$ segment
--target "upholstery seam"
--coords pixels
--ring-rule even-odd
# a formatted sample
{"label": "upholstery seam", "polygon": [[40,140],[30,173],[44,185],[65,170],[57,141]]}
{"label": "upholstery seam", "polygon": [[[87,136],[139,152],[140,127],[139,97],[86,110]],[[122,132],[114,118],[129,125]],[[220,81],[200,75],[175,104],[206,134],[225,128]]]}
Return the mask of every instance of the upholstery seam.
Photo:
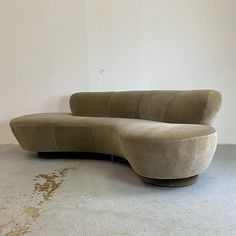
{"label": "upholstery seam", "polygon": [[[116,129],[110,127],[106,128],[108,129],[115,132],[117,141],[118,145],[119,143],[118,149],[120,149],[119,151],[123,153],[123,158],[127,160],[125,153],[126,153],[123,146],[122,142],[123,141],[119,139],[124,137],[121,137]],[[92,134],[97,151],[99,149],[96,141],[95,140],[94,131],[92,130],[91,129],[92,133]],[[110,153],[110,154],[115,155],[114,153]],[[98,128],[102,128],[100,127],[95,127]]]}
{"label": "upholstery seam", "polygon": [[115,93],[116,92],[112,92],[112,93],[109,100],[108,105],[108,117],[112,117],[110,115],[110,107],[112,98]]}
{"label": "upholstery seam", "polygon": [[127,160],[128,160],[128,156],[125,154],[127,154],[124,147],[122,142],[121,137],[118,132],[117,137],[117,138],[122,154],[123,152],[123,157]]}
{"label": "upholstery seam", "polygon": [[92,134],[92,136],[97,152],[98,150],[98,146],[95,138],[94,131],[90,128],[89,128]]}
{"label": "upholstery seam", "polygon": [[[193,167],[196,160],[197,154],[197,149],[195,146],[194,153],[194,157],[192,161],[191,166],[189,170],[190,173],[194,172],[193,171]],[[199,143],[198,141],[198,145],[199,147]]]}
{"label": "upholstery seam", "polygon": [[166,121],[166,114],[168,107],[170,103],[174,98],[174,96],[175,98],[177,94],[175,92],[175,94],[171,96],[171,97],[166,105],[166,107],[164,117],[164,121]]}
{"label": "upholstery seam", "polygon": [[[188,138],[177,140],[158,140],[158,142],[178,142],[182,141],[191,140],[197,139],[209,136],[217,133],[217,131],[213,131],[215,132],[209,134],[198,136],[199,137]],[[115,131],[118,132],[118,134],[120,137],[125,139],[129,141],[133,141],[132,139],[128,139],[123,136],[119,134],[119,131],[116,131],[118,130],[110,127],[105,127],[107,128]],[[87,126],[78,126],[80,127],[76,127],[79,128],[91,128]],[[24,126],[29,127],[28,125],[21,125],[21,127]],[[67,127],[74,128],[74,126],[73,126],[69,126]],[[99,128],[102,126],[98,126],[95,128]],[[60,127],[62,126],[58,126],[56,127]],[[48,126],[49,128],[51,127],[49,126]]]}
{"label": "upholstery seam", "polygon": [[[158,140],[159,143],[166,143],[170,142],[172,143],[177,142],[188,141],[192,141],[198,139],[204,138],[215,135],[217,134],[216,130],[215,132],[207,135],[204,135],[196,137],[183,139],[177,140]],[[137,140],[128,139],[122,136],[120,137],[128,141],[135,141]],[[150,144],[150,141],[146,141],[149,142]],[[142,142],[144,142],[143,139]]]}
{"label": "upholstery seam", "polygon": [[53,135],[52,133],[54,145],[57,151],[59,151],[58,147],[55,136],[55,126],[53,126],[52,129]]}
{"label": "upholstery seam", "polygon": [[142,96],[140,100],[139,109],[139,117],[142,118],[141,115],[141,110],[143,103],[145,93],[143,92]]}

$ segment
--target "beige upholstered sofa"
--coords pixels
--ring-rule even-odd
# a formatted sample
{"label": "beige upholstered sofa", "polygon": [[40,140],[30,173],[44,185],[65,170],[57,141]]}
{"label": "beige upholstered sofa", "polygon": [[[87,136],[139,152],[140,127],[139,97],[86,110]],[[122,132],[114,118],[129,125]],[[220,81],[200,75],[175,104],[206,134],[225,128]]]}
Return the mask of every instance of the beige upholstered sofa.
{"label": "beige upholstered sofa", "polygon": [[195,90],[191,91],[138,91],[116,92],[84,92],[73,94],[70,100],[71,113],[52,113],[28,115],[14,119],[10,123],[12,131],[23,149],[36,152],[93,152],[111,154],[127,159],[132,168],[145,182],[159,185],[172,186],[178,186],[189,185],[196,181],[197,176],[207,169],[213,157],[217,144],[217,134],[214,128],[210,126],[221,105],[221,96],[219,92],[212,90]]}

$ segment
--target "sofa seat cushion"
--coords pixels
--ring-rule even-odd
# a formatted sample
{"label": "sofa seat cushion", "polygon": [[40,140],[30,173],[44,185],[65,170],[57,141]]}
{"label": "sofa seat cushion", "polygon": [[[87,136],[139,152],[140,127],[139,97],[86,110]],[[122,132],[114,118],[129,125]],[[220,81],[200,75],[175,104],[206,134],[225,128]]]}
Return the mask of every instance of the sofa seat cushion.
{"label": "sofa seat cushion", "polygon": [[10,123],[12,130],[22,147],[27,150],[41,152],[65,151],[97,152],[117,155],[127,159],[135,171],[140,175],[151,178],[153,177],[162,179],[175,178],[182,178],[192,176],[205,170],[208,166],[213,156],[216,146],[216,132],[214,128],[205,125],[168,123],[139,119],[121,118],[99,117],[86,117],[74,116],[70,113],[46,113],[44,114],[36,114],[24,116],[14,119]]}

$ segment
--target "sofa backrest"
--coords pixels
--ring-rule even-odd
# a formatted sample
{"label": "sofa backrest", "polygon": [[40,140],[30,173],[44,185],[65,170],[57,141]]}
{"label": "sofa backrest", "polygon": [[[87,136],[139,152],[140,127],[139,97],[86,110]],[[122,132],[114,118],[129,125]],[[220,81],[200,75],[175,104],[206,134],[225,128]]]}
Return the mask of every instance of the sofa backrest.
{"label": "sofa backrest", "polygon": [[162,90],[164,91],[158,90],[154,91],[132,91],[110,92],[81,92],[72,95],[70,99],[70,105],[73,115],[81,116],[104,117],[111,117],[130,118],[143,119],[164,122],[175,123],[204,124],[209,125],[211,124],[221,105],[221,95],[218,91],[212,90],[172,91]]}

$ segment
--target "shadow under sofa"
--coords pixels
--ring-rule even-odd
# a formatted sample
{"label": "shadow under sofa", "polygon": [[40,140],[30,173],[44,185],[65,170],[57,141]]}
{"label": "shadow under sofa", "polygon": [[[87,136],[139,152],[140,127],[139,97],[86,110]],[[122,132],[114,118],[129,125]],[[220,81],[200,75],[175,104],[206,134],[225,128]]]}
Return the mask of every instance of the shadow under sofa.
{"label": "shadow under sofa", "polygon": [[70,101],[71,113],[47,113],[27,115],[13,119],[10,123],[11,129],[22,148],[26,150],[40,153],[65,152],[87,152],[104,153],[118,156],[127,160],[135,172],[144,182],[165,186],[185,186],[195,182],[198,175],[207,169],[214,155],[217,144],[217,132],[211,125],[213,120],[221,106],[221,94],[216,90],[168,91],[155,91],[133,91],[111,92],[82,92],[71,95]]}

